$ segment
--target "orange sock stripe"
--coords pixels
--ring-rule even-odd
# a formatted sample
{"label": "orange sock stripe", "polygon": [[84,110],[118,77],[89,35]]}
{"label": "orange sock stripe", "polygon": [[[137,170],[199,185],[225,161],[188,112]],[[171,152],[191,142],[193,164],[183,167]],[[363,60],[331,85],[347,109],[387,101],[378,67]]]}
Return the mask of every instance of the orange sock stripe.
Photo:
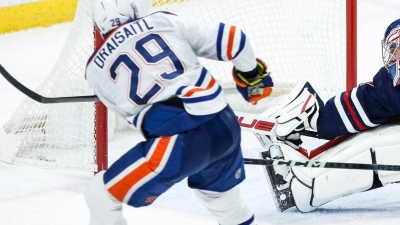
{"label": "orange sock stripe", "polygon": [[150,159],[138,167],[111,187],[109,188],[109,192],[118,200],[122,202],[124,199],[128,191],[137,183],[145,177],[156,170],[160,164],[163,158],[166,151],[171,138],[172,137],[162,137],[159,141]]}

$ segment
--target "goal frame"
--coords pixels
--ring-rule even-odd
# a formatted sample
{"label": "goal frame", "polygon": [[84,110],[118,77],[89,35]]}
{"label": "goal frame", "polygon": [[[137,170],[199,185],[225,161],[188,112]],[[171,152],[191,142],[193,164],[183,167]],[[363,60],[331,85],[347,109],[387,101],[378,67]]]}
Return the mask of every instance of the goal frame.
{"label": "goal frame", "polygon": [[[307,72],[300,75],[301,79],[305,80],[303,79],[314,81],[312,77],[311,79],[308,75],[319,74],[319,78],[324,77],[321,79],[315,79],[319,84],[326,85],[326,89],[323,89],[325,86],[321,86],[323,90],[332,90],[334,89],[336,93],[347,90],[354,88],[357,84],[357,0],[340,0],[340,14],[340,25],[335,24],[330,30],[336,30],[336,28],[340,28],[341,39],[340,45],[341,47],[339,52],[341,57],[341,65],[336,65],[327,69],[324,66],[323,68],[317,67],[302,67],[302,65],[308,65],[308,64],[319,60],[321,58],[314,58],[314,61],[310,58],[302,62],[299,67],[293,67],[296,68],[303,68],[303,71]],[[52,95],[55,93],[59,93],[55,90],[52,90],[52,92],[49,92],[43,96],[32,91],[28,90],[28,94],[22,90],[20,91],[24,92],[28,96],[40,103],[51,103],[70,102],[81,103],[81,99],[85,100],[82,102],[88,102],[88,100],[93,101],[97,101],[92,103],[93,104],[89,106],[92,107],[92,111],[85,111],[89,114],[85,114],[86,118],[85,122],[88,121],[92,124],[88,126],[83,126],[78,129],[72,127],[70,128],[84,132],[87,132],[83,134],[89,134],[84,137],[89,137],[87,140],[91,142],[83,142],[84,144],[89,143],[90,149],[88,148],[91,157],[89,157],[91,161],[90,166],[86,168],[85,164],[76,164],[71,167],[63,165],[59,168],[73,168],[80,169],[84,168],[85,171],[87,169],[91,171],[97,172],[108,169],[108,142],[114,131],[110,131],[109,128],[114,129],[115,126],[119,126],[118,123],[110,123],[119,118],[115,118],[113,113],[109,113],[105,105],[101,102],[97,100],[99,99],[95,95],[89,96],[77,96],[80,94],[74,94],[70,97],[43,97],[46,96],[60,96],[58,95],[64,96],[69,94],[58,94]],[[41,144],[48,143],[52,143],[54,142],[50,142],[54,140],[56,144],[53,144],[53,149],[57,144],[61,144],[56,147],[69,143],[65,141],[61,142],[56,138],[60,138],[60,140],[64,140],[65,136],[62,135],[65,133],[65,130],[61,131],[54,129],[54,125],[55,121],[51,117],[48,123],[50,130],[47,134],[47,119],[48,119],[47,115],[43,116],[39,114],[38,119],[39,117],[39,122],[33,120],[33,122],[30,120],[26,122],[24,120],[20,120],[23,121],[19,126],[17,122],[16,130],[12,131],[16,134],[18,133],[20,128],[24,130],[21,131],[23,132],[32,128],[33,132],[33,138],[37,138],[37,139]],[[85,22],[84,26],[75,26],[78,28],[84,28],[83,30],[86,38],[81,40],[87,40],[83,43],[86,43],[85,53],[84,55],[89,54],[97,47],[102,44],[103,40],[102,36],[97,30],[93,24],[93,22],[88,20],[82,20],[87,22]],[[212,73],[217,75],[222,73],[221,82],[222,87],[224,88],[224,92],[227,93],[227,98],[235,97],[236,90],[234,92],[234,83],[229,79],[230,75],[225,72],[229,69],[229,65],[225,64],[221,67],[219,63],[218,66],[213,67],[218,71],[211,71]],[[302,41],[296,43],[305,49],[313,49],[314,44],[316,44],[316,48],[321,48],[322,43],[322,47],[326,44],[330,44],[330,40],[338,40],[335,35],[335,33],[331,33],[333,34],[328,35],[326,41],[320,42],[316,42],[317,39],[307,39],[304,46]],[[38,159],[32,158],[28,158],[20,157],[17,163],[26,164],[24,163],[30,164],[41,165],[47,167],[46,161],[51,163],[50,167],[59,167],[54,162],[52,158],[41,158],[40,154]],[[268,46],[271,47],[270,45],[274,46],[277,45],[279,46],[281,43],[286,44],[280,39],[276,41],[273,37],[275,36],[270,36],[270,43],[265,43],[263,38],[261,41],[256,42],[259,47],[262,47],[259,49],[259,53],[266,53],[271,51],[268,50]],[[18,151],[16,147],[12,147],[14,144],[11,144],[15,137],[11,137],[9,142],[10,147],[11,151],[7,152],[4,154],[0,154],[2,157],[2,161],[11,163],[15,163],[13,157],[16,156],[17,151]],[[273,99],[281,94],[285,95],[293,88],[291,81],[286,79],[287,75],[282,76],[285,80],[283,87],[286,88],[284,92],[280,91],[280,86],[275,83],[275,88],[276,96],[268,98]],[[165,6],[166,6],[167,10],[170,5],[165,5],[170,3],[179,4],[177,1],[164,0],[167,2],[153,0],[153,6],[158,10],[163,10]],[[27,89],[26,87],[18,82],[13,77],[4,70],[2,73],[8,74],[7,76],[2,75],[6,77],[16,88],[20,89],[21,87]],[[78,116],[82,116],[81,111],[85,110],[83,105],[72,109],[78,111],[67,111],[66,115],[72,115],[79,120]],[[341,71],[334,73],[341,76],[331,76],[330,74],[318,73],[320,72],[312,69],[314,68],[326,69],[324,71],[330,71],[334,72],[338,69]],[[335,5],[331,6],[332,5],[326,6],[324,3],[325,7],[321,8],[317,6],[312,9],[316,9],[318,13],[326,11],[324,9],[334,10],[336,9]],[[251,112],[257,111],[261,112],[265,110],[265,109],[274,105],[274,100],[271,101],[267,107],[263,106],[263,108],[258,107],[260,104],[256,107],[254,111]],[[203,4],[207,4],[209,3],[213,5],[220,3],[216,1],[209,1],[208,3],[189,1],[188,2],[197,4],[199,6]],[[308,6],[315,3],[306,1],[300,3],[296,5],[297,7]],[[50,134],[50,141],[47,142],[47,137],[39,136],[40,137],[34,136],[38,132],[45,135]],[[238,112],[246,112],[247,108],[247,102],[243,101],[245,108],[239,109],[234,108]],[[226,12],[220,15],[223,16],[229,15],[228,20],[236,15],[235,14],[231,15],[231,10],[227,11]],[[7,124],[7,127],[3,129],[8,129],[7,133],[13,129],[13,122],[11,125]],[[176,6],[178,7],[177,10],[179,13],[180,8],[187,6],[188,5],[171,5],[171,6],[172,8]],[[316,28],[318,26],[313,26],[314,31],[323,31],[325,28]],[[81,11],[83,9],[87,10],[87,6],[86,8],[81,8],[77,9],[77,15],[87,15],[85,14],[79,14],[78,11]],[[290,52],[284,52],[285,56],[292,54],[294,57],[297,54]],[[83,64],[75,68],[79,70],[84,69],[85,65]],[[300,24],[296,24],[301,30],[300,31],[306,30],[308,27],[303,28]],[[57,113],[52,115],[58,115],[57,112],[65,111],[65,108],[59,109],[58,107],[58,111],[54,111]],[[272,59],[273,65],[280,65],[282,64],[279,60],[275,63]],[[270,28],[264,27],[264,29],[258,29],[258,31],[262,31],[263,33]],[[279,58],[281,54],[277,53],[271,53],[271,55],[275,55]],[[334,54],[329,54],[325,56],[338,56],[335,51]],[[318,22],[320,20],[315,20],[311,19],[306,21]],[[287,8],[278,6],[278,10],[279,9],[285,10]],[[238,20],[238,24],[241,24],[243,22],[247,22],[242,20]],[[291,79],[294,71],[290,70],[292,74],[288,74]],[[295,27],[287,26],[280,26],[292,29]],[[337,85],[336,81],[341,81],[340,87]],[[16,113],[16,117],[18,121],[20,114]],[[241,7],[246,8],[246,3],[243,3]],[[36,116],[27,117],[27,119],[33,118],[36,119]],[[228,102],[232,103],[232,107],[237,107],[233,103],[228,100]],[[69,130],[70,133],[75,134],[74,130]],[[196,15],[200,19],[203,14]],[[54,75],[58,75],[62,73],[55,72]],[[87,149],[81,149],[83,150],[78,152],[85,152]],[[271,20],[272,24],[276,24],[272,21],[279,21],[277,20]],[[324,57],[324,55],[317,55],[317,57]],[[35,93],[36,98],[32,97],[33,93]],[[264,36],[262,33],[261,37],[268,37],[268,35]],[[75,145],[79,147],[80,141]],[[81,71],[74,74],[80,74],[83,72]],[[84,89],[87,90],[91,93],[91,89]],[[282,35],[279,31],[275,33]],[[278,71],[279,75],[279,70],[272,69],[274,71]],[[72,121],[72,124],[76,124],[75,121]],[[254,4],[249,7],[254,8]],[[298,33],[293,33],[294,37]],[[10,121],[14,121],[14,116]],[[240,26],[246,26],[245,23]],[[286,50],[289,48],[280,48]],[[40,162],[31,162],[35,160]],[[74,43],[82,43],[80,42],[71,42]],[[278,84],[280,81],[277,75],[278,80]],[[298,13],[303,11],[295,11]],[[345,24],[345,28],[341,25]],[[74,59],[70,57],[66,59]],[[80,63],[85,59],[81,59]],[[346,68],[342,68],[345,64]],[[85,85],[87,83],[82,80]],[[328,96],[328,97],[332,96],[334,93]],[[45,123],[42,119],[46,119]],[[266,46],[265,51],[260,49],[264,49]],[[203,64],[207,67],[208,64]],[[63,70],[55,70],[58,71],[65,71]],[[51,78],[55,77],[52,74]],[[11,82],[7,77],[8,76],[11,80]],[[38,97],[42,100],[37,100]],[[16,141],[15,144],[17,146],[18,144]],[[90,3],[84,2],[88,5]],[[331,21],[337,21],[336,20],[328,20]],[[271,32],[275,31],[273,28]],[[304,34],[300,32],[303,36],[304,38]],[[25,139],[29,141],[32,139]],[[66,126],[63,127],[68,127],[70,124]],[[122,126],[127,127],[125,124]],[[33,143],[32,141],[27,144]],[[190,5],[196,8],[196,6]],[[87,14],[91,14],[88,11]],[[83,21],[78,19],[77,21]],[[58,67],[58,61],[56,65]],[[287,84],[288,82],[288,86],[284,86]],[[41,129],[37,131],[35,129]],[[42,141],[46,139],[46,142]],[[35,147],[37,145],[35,141]],[[334,45],[336,46],[337,41]],[[156,8],[161,6],[161,8]],[[65,56],[63,55],[64,51],[61,55]],[[344,61],[344,56],[346,57]],[[26,144],[23,146],[28,146]],[[60,152],[56,154],[61,154]],[[283,15],[290,16],[285,14]],[[51,82],[54,84],[55,82]],[[34,108],[35,110],[38,108]],[[62,120],[65,122],[66,120]],[[76,158],[72,158],[73,160]],[[28,126],[25,128],[23,127]],[[56,133],[61,132],[58,134]],[[25,152],[21,153],[24,154]],[[181,4],[187,4],[186,3]],[[311,42],[308,41],[311,40]],[[329,45],[327,46],[333,46]],[[309,14],[312,15],[314,14]],[[230,21],[233,22],[235,21]],[[59,67],[62,68],[64,67]],[[76,67],[71,67],[74,68]],[[63,90],[65,89],[60,89]],[[24,112],[26,111],[21,111]],[[75,22],[75,18],[74,21]]]}
{"label": "goal frame", "polygon": [[[96,113],[95,120],[95,131],[96,139],[95,137],[96,143],[96,156],[97,172],[108,169],[108,110],[104,104],[100,101],[95,103],[95,109]],[[101,35],[98,30],[94,27],[94,40],[96,48],[101,44],[103,40]]]}
{"label": "goal frame", "polygon": [[[350,90],[357,86],[357,0],[346,0],[346,90]],[[108,137],[107,120],[107,109],[102,102],[96,102],[96,128],[95,126],[96,134],[96,159],[98,167],[98,172],[102,170],[108,169],[108,142],[107,135]],[[102,41],[102,38],[96,28],[95,30],[95,44],[96,48]]]}
{"label": "goal frame", "polygon": [[357,0],[346,0],[346,90],[350,90],[355,87],[356,87],[357,83]]}

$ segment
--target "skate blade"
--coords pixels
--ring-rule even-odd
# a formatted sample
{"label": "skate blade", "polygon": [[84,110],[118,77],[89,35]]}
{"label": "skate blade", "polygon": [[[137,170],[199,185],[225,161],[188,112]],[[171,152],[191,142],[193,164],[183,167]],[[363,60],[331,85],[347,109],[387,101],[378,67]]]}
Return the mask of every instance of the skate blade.
{"label": "skate blade", "polygon": [[[275,181],[273,167],[271,166],[263,166],[264,171],[266,175],[267,181],[269,187],[274,200],[275,204],[276,207],[279,212],[283,212],[290,208],[295,206],[295,204],[293,198],[292,193],[289,187],[281,189],[278,189],[278,185]],[[267,159],[267,157],[261,153],[260,155],[262,159]]]}

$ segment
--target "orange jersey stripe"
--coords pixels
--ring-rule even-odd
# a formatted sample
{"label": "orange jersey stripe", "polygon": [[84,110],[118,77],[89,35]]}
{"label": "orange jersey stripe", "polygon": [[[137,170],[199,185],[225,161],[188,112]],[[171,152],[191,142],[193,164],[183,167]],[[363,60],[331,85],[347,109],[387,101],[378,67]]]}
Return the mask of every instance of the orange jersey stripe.
{"label": "orange jersey stripe", "polygon": [[216,80],[212,77],[211,76],[211,80],[207,87],[205,89],[203,88],[195,88],[188,91],[188,92],[183,96],[188,97],[192,95],[196,92],[207,90],[213,87],[216,82]]}
{"label": "orange jersey stripe", "polygon": [[122,202],[124,200],[125,196],[130,189],[134,185],[146,176],[156,170],[162,160],[167,148],[171,138],[170,136],[166,137],[162,137],[159,141],[156,147],[154,152],[149,160],[145,162],[111,187],[109,188],[109,192],[118,200]]}
{"label": "orange jersey stripe", "polygon": [[227,50],[227,56],[229,60],[232,60],[233,56],[232,58],[232,52],[234,40],[234,38],[236,27],[234,26],[232,26],[230,30],[229,35]]}

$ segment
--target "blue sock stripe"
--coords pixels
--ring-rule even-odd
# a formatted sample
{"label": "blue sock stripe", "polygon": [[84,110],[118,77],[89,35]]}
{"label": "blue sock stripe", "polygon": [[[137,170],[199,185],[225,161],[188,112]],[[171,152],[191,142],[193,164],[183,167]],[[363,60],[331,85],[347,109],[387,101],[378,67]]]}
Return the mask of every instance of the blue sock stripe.
{"label": "blue sock stripe", "polygon": [[254,215],[252,215],[252,217],[248,220],[238,225],[250,225],[254,220]]}

